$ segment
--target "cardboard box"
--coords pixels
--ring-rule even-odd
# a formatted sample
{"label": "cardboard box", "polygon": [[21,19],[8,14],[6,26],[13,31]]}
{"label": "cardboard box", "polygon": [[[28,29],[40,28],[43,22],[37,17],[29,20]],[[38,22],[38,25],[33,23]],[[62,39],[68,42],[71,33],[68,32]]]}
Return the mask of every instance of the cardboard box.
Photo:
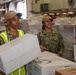
{"label": "cardboard box", "polygon": [[57,70],[55,73],[57,73],[54,75],[76,75],[76,68],[70,68],[68,69]]}
{"label": "cardboard box", "polygon": [[27,75],[55,75],[55,71],[57,70],[69,68],[76,67],[76,63],[73,62],[58,56],[55,54],[48,52],[43,52],[42,54],[38,59],[38,61],[35,61],[31,63],[31,68],[29,69],[28,67],[29,71],[30,74]]}
{"label": "cardboard box", "polygon": [[4,73],[8,74],[13,71],[26,64],[33,60],[37,57],[41,55],[41,51],[39,45],[38,40],[36,35],[26,34],[24,36],[17,38],[16,39],[9,42],[5,44],[0,46],[0,68]]}

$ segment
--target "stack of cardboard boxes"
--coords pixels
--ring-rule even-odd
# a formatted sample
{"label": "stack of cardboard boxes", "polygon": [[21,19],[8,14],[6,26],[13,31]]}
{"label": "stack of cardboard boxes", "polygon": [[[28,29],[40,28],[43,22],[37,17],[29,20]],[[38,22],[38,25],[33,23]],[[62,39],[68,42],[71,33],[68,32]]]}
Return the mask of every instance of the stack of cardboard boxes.
{"label": "stack of cardboard boxes", "polygon": [[[29,74],[30,75],[55,75],[55,71],[57,70],[64,69],[72,68],[76,68],[76,63],[73,62],[58,56],[56,54],[45,51],[46,52],[41,53],[43,54],[38,58],[39,59],[35,61],[30,64],[28,68]],[[57,75],[58,75],[58,74],[57,73]],[[63,75],[63,74],[62,73],[62,75]]]}

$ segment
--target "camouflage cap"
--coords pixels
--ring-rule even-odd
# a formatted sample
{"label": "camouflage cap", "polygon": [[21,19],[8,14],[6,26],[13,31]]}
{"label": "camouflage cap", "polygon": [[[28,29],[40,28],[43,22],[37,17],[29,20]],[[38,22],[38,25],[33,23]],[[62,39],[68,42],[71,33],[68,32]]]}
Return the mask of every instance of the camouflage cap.
{"label": "camouflage cap", "polygon": [[45,22],[49,20],[53,21],[52,17],[48,15],[45,15],[42,20],[43,21]]}
{"label": "camouflage cap", "polygon": [[12,18],[16,15],[20,16],[18,14],[20,13],[15,13],[17,12],[10,10],[12,11],[8,11],[4,16],[4,22],[8,21],[7,20]]}

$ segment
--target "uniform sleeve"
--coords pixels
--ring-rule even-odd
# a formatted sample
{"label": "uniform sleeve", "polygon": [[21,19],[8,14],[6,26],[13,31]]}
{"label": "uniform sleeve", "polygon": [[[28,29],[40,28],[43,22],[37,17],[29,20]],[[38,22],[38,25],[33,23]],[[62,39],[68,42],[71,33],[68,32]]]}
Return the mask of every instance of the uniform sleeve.
{"label": "uniform sleeve", "polygon": [[4,42],[1,36],[0,38],[0,45],[4,44]]}
{"label": "uniform sleeve", "polygon": [[40,46],[41,44],[41,40],[40,31],[37,35],[39,43]]}
{"label": "uniform sleeve", "polygon": [[65,50],[64,41],[62,36],[59,32],[58,38],[59,36],[59,47],[60,45],[59,49],[60,48],[58,53],[62,55],[63,55],[63,54]]}

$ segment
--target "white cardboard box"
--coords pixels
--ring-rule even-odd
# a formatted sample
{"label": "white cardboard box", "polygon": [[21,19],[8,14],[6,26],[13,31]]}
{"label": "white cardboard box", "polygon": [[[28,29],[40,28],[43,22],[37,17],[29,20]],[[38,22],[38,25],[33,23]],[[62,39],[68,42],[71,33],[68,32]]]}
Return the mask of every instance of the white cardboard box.
{"label": "white cardboard box", "polygon": [[5,44],[0,46],[0,68],[4,73],[8,74],[13,71],[22,66],[28,63],[37,57],[40,56],[41,53],[39,45],[38,40],[36,35],[26,34],[25,35],[15,39],[16,40],[13,40]]}
{"label": "white cardboard box", "polygon": [[73,62],[58,56],[52,53],[47,52],[43,52],[41,57],[39,57],[39,61],[35,62],[37,61],[32,62],[31,65],[28,65],[28,70],[29,74],[27,75],[55,75],[55,70],[66,69],[67,68],[71,68],[75,67],[76,69],[76,63]]}

